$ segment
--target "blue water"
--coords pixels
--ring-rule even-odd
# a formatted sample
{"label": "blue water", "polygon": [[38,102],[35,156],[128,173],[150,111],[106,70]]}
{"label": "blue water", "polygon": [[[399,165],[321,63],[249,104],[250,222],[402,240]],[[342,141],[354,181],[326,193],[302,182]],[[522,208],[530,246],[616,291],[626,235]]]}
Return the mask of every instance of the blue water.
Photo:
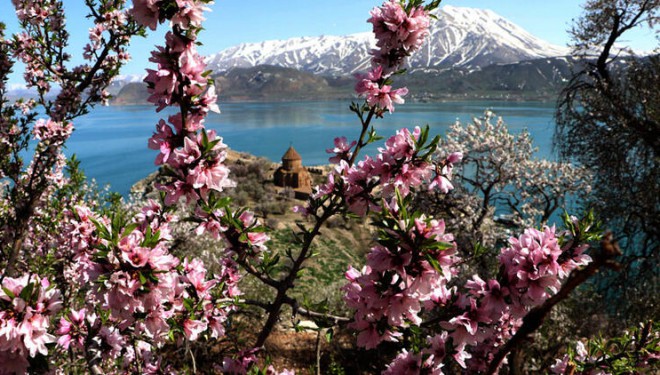
{"label": "blue water", "polygon": [[[324,149],[333,147],[333,139],[339,135],[352,139],[358,136],[360,128],[356,115],[348,110],[348,102],[331,102],[257,103],[221,103],[222,114],[211,114],[207,120],[207,128],[215,129],[230,148],[278,161],[291,143],[301,155],[305,165],[327,164],[328,155]],[[166,112],[156,113],[153,106],[113,106],[95,108],[91,113],[74,121],[75,131],[68,143],[65,153],[69,155],[76,153],[87,176],[95,179],[101,185],[110,184],[112,190],[126,195],[133,184],[157,169],[153,162],[158,152],[147,148],[147,140],[152,134],[160,117],[168,117]],[[471,101],[444,103],[417,103],[398,106],[395,113],[373,122],[379,135],[390,136],[399,128],[430,125],[432,134],[444,134],[448,127],[457,120],[468,122],[472,117],[482,115],[485,109],[490,109],[504,118],[511,132],[516,133],[526,128],[532,135],[541,157],[551,157],[552,135],[554,130],[553,105],[548,103],[486,102]],[[365,151],[372,154],[378,144]]]}

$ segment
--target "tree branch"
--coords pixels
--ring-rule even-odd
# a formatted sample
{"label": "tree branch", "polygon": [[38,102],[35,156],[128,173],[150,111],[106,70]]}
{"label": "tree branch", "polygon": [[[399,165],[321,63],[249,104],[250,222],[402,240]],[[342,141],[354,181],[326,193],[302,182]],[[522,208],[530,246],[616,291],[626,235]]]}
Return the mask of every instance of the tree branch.
{"label": "tree branch", "polygon": [[527,338],[541,326],[546,316],[549,314],[553,307],[564,299],[575,289],[598,271],[602,266],[611,266],[613,263],[612,259],[621,254],[616,242],[612,242],[612,234],[608,233],[601,243],[601,248],[593,262],[583,269],[573,272],[567,281],[557,293],[542,304],[532,309],[523,319],[523,325],[518,329],[516,333],[495,355],[488,369],[487,374],[495,374],[506,355],[523,343]]}

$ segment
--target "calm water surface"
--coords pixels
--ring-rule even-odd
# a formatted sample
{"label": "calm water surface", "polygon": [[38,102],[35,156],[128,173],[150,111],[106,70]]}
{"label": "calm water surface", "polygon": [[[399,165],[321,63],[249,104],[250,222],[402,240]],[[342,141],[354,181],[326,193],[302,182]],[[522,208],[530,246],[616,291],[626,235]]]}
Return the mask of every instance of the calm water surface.
{"label": "calm water surface", "polygon": [[[327,164],[328,155],[324,149],[332,147],[334,137],[343,136],[354,140],[359,134],[359,122],[354,114],[348,110],[348,102],[306,102],[302,103],[226,103],[221,105],[222,114],[211,114],[207,120],[207,128],[216,130],[230,148],[278,161],[291,143],[301,155],[305,165]],[[77,155],[87,176],[96,179],[100,185],[110,184],[113,190],[125,195],[134,183],[157,169],[153,162],[158,152],[147,148],[147,139],[152,135],[159,118],[168,116],[166,111],[155,113],[153,106],[112,106],[95,108],[91,113],[75,121],[76,130],[68,143],[66,153]],[[399,128],[429,125],[433,134],[444,134],[454,121],[468,122],[475,116],[480,116],[488,108],[504,118],[511,132],[516,133],[526,128],[530,132],[539,151],[539,156],[551,157],[551,140],[555,124],[553,118],[554,109],[552,103],[537,103],[479,102],[472,101],[444,103],[417,103],[398,106],[394,114],[374,122],[378,133],[385,136],[392,135]],[[374,145],[366,152],[373,153],[378,145]]]}

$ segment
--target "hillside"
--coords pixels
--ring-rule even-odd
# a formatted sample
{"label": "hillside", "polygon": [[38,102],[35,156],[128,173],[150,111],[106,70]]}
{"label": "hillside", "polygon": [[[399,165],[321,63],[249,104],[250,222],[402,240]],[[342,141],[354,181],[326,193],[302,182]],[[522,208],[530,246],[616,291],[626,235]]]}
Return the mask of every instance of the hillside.
{"label": "hillside", "polygon": [[[415,71],[397,78],[397,86],[407,86],[411,93],[410,100],[457,100],[469,98],[507,99],[514,100],[545,100],[554,99],[570,76],[571,68],[571,60],[564,58],[545,58],[510,64],[495,64],[476,70],[457,68],[436,72]],[[249,68],[236,68],[214,75],[219,101],[223,102],[242,101],[295,101],[349,99],[354,97],[355,78],[351,76],[334,77],[317,75],[308,72],[274,66],[258,66]],[[118,105],[145,104],[148,95],[145,84],[132,82],[125,85],[111,102]]]}
{"label": "hillside", "polygon": [[[245,153],[241,153],[229,150],[225,164],[231,169],[231,177],[236,183],[236,187],[227,190],[223,193],[232,198],[235,206],[249,207],[268,229],[271,240],[268,245],[271,251],[284,253],[295,242],[292,233],[297,230],[296,221],[308,225],[312,223],[293,211],[293,206],[304,204],[304,201],[293,198],[292,191],[276,187],[273,183],[273,174],[280,164]],[[358,219],[335,217],[326,223],[313,248],[318,255],[310,261],[299,288],[296,288],[296,295],[301,297],[311,291],[326,288],[330,285],[345,283],[344,274],[349,264],[362,264],[364,256],[372,244],[372,235],[370,226]],[[191,233],[195,226],[189,226],[174,234],[178,250],[181,254],[207,256],[217,250],[218,244],[207,236],[199,237]],[[153,188],[160,178],[156,172],[133,185],[131,193],[140,200],[157,197],[157,191]],[[326,298],[332,303],[340,304],[337,288],[327,288],[334,294],[314,293],[316,302]],[[313,167],[316,173],[312,173],[314,186],[326,181],[323,173],[327,173],[331,166]],[[245,286],[240,288],[246,293],[258,293],[247,277]],[[183,218],[188,215],[182,210],[177,212],[178,217]],[[256,294],[253,298],[264,298]]]}
{"label": "hillside", "polygon": [[401,86],[407,86],[411,91],[413,99],[430,101],[437,100],[448,100],[478,98],[489,99],[532,100],[554,100],[571,76],[572,60],[565,58],[548,58],[532,60],[511,64],[497,64],[473,71],[457,68],[436,73],[415,72],[401,77],[398,81]]}
{"label": "hillside", "polygon": [[258,66],[249,68],[237,68],[215,75],[216,90],[220,101],[269,101],[292,100],[306,100],[313,99],[317,100],[332,99],[350,96],[350,92],[346,91],[344,87],[331,87],[324,77],[294,69],[275,66]]}

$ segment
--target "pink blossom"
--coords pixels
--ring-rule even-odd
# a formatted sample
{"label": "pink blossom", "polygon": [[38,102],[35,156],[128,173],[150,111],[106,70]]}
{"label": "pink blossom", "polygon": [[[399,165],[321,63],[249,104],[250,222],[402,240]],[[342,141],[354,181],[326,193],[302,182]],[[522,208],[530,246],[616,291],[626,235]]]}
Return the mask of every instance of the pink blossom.
{"label": "pink blossom", "polygon": [[20,335],[23,335],[23,343],[28,352],[31,357],[35,357],[37,353],[44,355],[48,355],[48,349],[46,348],[46,344],[56,342],[56,337],[48,333],[49,322],[47,318],[40,314],[34,314],[28,312],[19,326],[18,331]]}
{"label": "pink blossom", "polygon": [[403,326],[406,320],[415,325],[418,325],[423,321],[418,315],[421,310],[421,305],[419,299],[413,292],[411,297],[405,293],[401,293],[395,295],[388,299],[387,305],[389,306],[389,312],[387,315],[389,324],[393,326]]}
{"label": "pink blossom", "polygon": [[466,368],[466,365],[465,360],[472,358],[471,354],[466,351],[466,346],[463,342],[455,348],[456,351],[452,356],[454,359],[461,367]]}
{"label": "pink blossom", "polygon": [[[219,106],[217,104],[218,98],[216,92],[215,86],[213,84],[209,84],[206,89],[206,90],[200,97],[199,101],[195,102],[201,112],[205,114],[209,111],[216,113],[221,113]],[[194,116],[190,116],[190,120],[187,127],[189,131],[193,131],[201,129],[201,125],[196,125],[195,121],[196,117]]]}
{"label": "pink blossom", "polygon": [[428,13],[421,7],[415,7],[407,14],[401,2],[394,0],[383,2],[381,7],[374,8],[371,12],[371,16],[368,20],[373,26],[373,31],[376,37],[378,49],[371,52],[374,56],[373,62],[384,67],[386,71],[390,72],[399,68],[406,57],[416,50],[420,48],[424,40],[429,35],[430,19]]}
{"label": "pink blossom", "polygon": [[210,10],[205,6],[203,2],[194,0],[175,0],[179,9],[174,15],[171,20],[173,25],[179,26],[183,29],[187,29],[193,27],[199,27],[205,19],[202,15],[204,11]]}
{"label": "pink blossom", "polygon": [[193,169],[189,171],[190,175],[194,177],[192,186],[196,189],[203,188],[219,191],[223,191],[225,188],[234,186],[234,182],[229,179],[229,170],[222,162],[224,159],[224,151],[218,151],[215,155],[211,154],[206,158],[201,160]]}
{"label": "pink blossom", "polygon": [[453,185],[447,177],[443,175],[437,175],[432,181],[429,185],[428,189],[431,190],[437,189],[438,190],[445,194],[454,189]]}
{"label": "pink blossom", "polygon": [[130,11],[131,15],[142,25],[151,29],[152,30],[156,30],[157,25],[159,21],[159,0],[133,0],[133,7]]}
{"label": "pink blossom", "polygon": [[148,142],[148,146],[150,149],[159,150],[160,152],[155,161],[155,165],[160,165],[168,161],[173,150],[174,134],[171,128],[162,118],[156,126],[156,131]]}
{"label": "pink blossom", "polygon": [[179,259],[170,254],[161,244],[157,245],[157,246],[150,250],[149,255],[148,263],[151,268],[156,271],[170,271],[179,264]]}
{"label": "pink blossom", "polygon": [[169,206],[173,205],[178,202],[181,197],[186,197],[186,203],[189,204],[198,200],[200,196],[193,186],[196,177],[192,175],[187,175],[184,182],[184,180],[177,180],[170,184],[166,185],[159,185],[158,188],[166,193],[165,200],[165,204]]}
{"label": "pink blossom", "polygon": [[207,322],[199,320],[186,319],[183,324],[183,327],[186,338],[191,341],[195,341],[202,332],[206,331],[207,327]]}
{"label": "pink blossom", "polygon": [[[190,89],[195,88],[197,84],[202,84],[206,83],[206,79],[203,75],[206,65],[204,62],[202,57],[196,52],[195,44],[189,43],[181,53],[178,58],[179,62],[179,73],[186,77],[191,83]],[[196,92],[187,92],[192,95],[197,95],[201,93],[200,91]]]}
{"label": "pink blossom", "polygon": [[196,140],[186,137],[184,140],[184,146],[182,149],[178,149],[174,151],[176,165],[188,165],[192,164],[198,160],[202,155],[201,151],[198,144]]}
{"label": "pink blossom", "polygon": [[208,295],[208,291],[216,285],[218,281],[216,280],[206,280],[206,271],[204,270],[202,271],[190,272],[186,274],[186,278],[189,283],[193,286],[198,296],[202,298]]}
{"label": "pink blossom", "polygon": [[401,335],[400,333],[389,331],[391,330],[384,330],[381,334],[373,324],[365,321],[357,321],[350,326],[361,331],[360,332],[357,337],[357,345],[366,349],[373,349],[380,343],[384,341],[391,341],[396,342]]}
{"label": "pink blossom", "polygon": [[255,348],[253,349],[240,351],[236,356],[236,358],[224,358],[222,362],[222,367],[218,369],[225,374],[244,374],[248,371],[249,366],[256,362],[257,359],[255,353],[260,349]]}
{"label": "pink blossom", "polygon": [[381,374],[386,375],[419,375],[422,365],[420,356],[407,351],[404,349],[390,364],[386,366],[386,370]]}
{"label": "pink blossom", "polygon": [[250,245],[259,250],[262,251],[267,249],[265,244],[270,238],[266,233],[259,231],[251,231],[250,229],[260,225],[259,221],[254,217],[254,214],[249,211],[244,211],[239,217],[244,226],[247,233],[248,240]]}
{"label": "pink blossom", "polygon": [[227,227],[223,226],[221,222],[209,216],[206,216],[203,221],[199,223],[198,227],[194,230],[197,235],[201,235],[206,232],[212,235],[213,238],[218,239],[221,237],[221,233],[225,232],[227,229]]}
{"label": "pink blossom", "polygon": [[448,163],[454,164],[460,162],[463,158],[463,153],[461,152],[454,152],[449,155],[446,160],[447,160]]}
{"label": "pink blossom", "polygon": [[[328,180],[327,183],[320,185],[315,187],[311,197],[314,199],[318,199],[322,197],[330,194],[334,191],[335,187],[335,175],[331,173],[327,176]],[[348,165],[345,160],[340,160],[339,166],[345,167],[349,166]],[[337,170],[337,168],[334,169]]]}
{"label": "pink blossom", "polygon": [[147,84],[150,95],[147,100],[152,103],[158,106],[157,111],[164,109],[165,107],[174,104],[173,100],[177,99],[172,97],[177,87],[178,80],[173,61],[173,58],[164,47],[157,47],[157,50],[152,52],[152,57],[148,60],[157,63],[158,70],[147,69],[147,75],[143,81]]}
{"label": "pink blossom", "polygon": [[116,358],[122,351],[125,345],[125,341],[115,327],[102,326],[99,332],[99,336],[102,340],[105,345],[109,348],[103,352],[104,356],[110,358]]}
{"label": "pink blossom", "polygon": [[408,88],[401,88],[393,90],[391,86],[387,85],[383,85],[382,87],[369,90],[366,94],[366,99],[368,104],[373,107],[377,107],[381,109],[387,109],[390,113],[394,112],[394,103],[401,104],[405,103],[405,101],[402,97],[408,93]]}
{"label": "pink blossom", "polygon": [[84,344],[86,329],[85,321],[86,315],[86,310],[84,308],[77,311],[72,309],[67,318],[61,317],[59,327],[56,333],[61,336],[57,339],[57,344],[65,349],[68,349],[72,342],[76,348],[82,348]]}
{"label": "pink blossom", "polygon": [[535,229],[526,229],[523,235],[518,238],[513,237],[509,239],[511,247],[503,249],[499,261],[504,265],[511,289],[520,299],[524,305],[536,305],[549,296],[547,288],[556,292],[560,286],[559,275],[561,267],[557,261],[562,252],[559,247],[554,228],[546,227],[543,232]]}
{"label": "pink blossom", "polygon": [[131,265],[136,268],[142,268],[148,263],[150,255],[150,249],[142,247],[137,246],[127,251],[122,252],[122,256],[125,261]]}
{"label": "pink blossom", "polygon": [[342,160],[346,160],[350,159],[351,155],[350,151],[357,143],[357,141],[353,141],[349,144],[347,141],[346,137],[338,137],[334,139],[334,143],[335,147],[331,149],[326,149],[326,153],[336,154],[328,160],[332,163],[338,163]]}
{"label": "pink blossom", "polygon": [[92,48],[97,49],[101,48],[101,45],[103,37],[103,32],[106,30],[104,25],[102,24],[98,24],[91,28],[90,27],[89,34],[89,38],[92,43]]}
{"label": "pink blossom", "polygon": [[448,336],[448,332],[443,332],[432,337],[428,337],[427,339],[429,347],[424,351],[434,357],[433,358],[434,362],[441,364],[446,355],[446,347]]}
{"label": "pink blossom", "polygon": [[360,96],[364,96],[373,90],[377,90],[383,76],[383,66],[376,66],[369,71],[365,76],[360,74],[356,75],[358,82],[355,87],[356,93]]}
{"label": "pink blossom", "polygon": [[35,122],[33,132],[36,139],[41,140],[63,141],[67,139],[71,134],[73,130],[73,125],[69,122],[57,122],[50,119],[44,120],[45,119],[40,119]]}
{"label": "pink blossom", "polygon": [[410,160],[415,152],[415,141],[419,138],[421,131],[421,127],[415,127],[412,134],[408,129],[404,128],[397,131],[395,135],[387,139],[385,143],[385,148],[379,148],[379,151],[384,155],[383,159]]}

